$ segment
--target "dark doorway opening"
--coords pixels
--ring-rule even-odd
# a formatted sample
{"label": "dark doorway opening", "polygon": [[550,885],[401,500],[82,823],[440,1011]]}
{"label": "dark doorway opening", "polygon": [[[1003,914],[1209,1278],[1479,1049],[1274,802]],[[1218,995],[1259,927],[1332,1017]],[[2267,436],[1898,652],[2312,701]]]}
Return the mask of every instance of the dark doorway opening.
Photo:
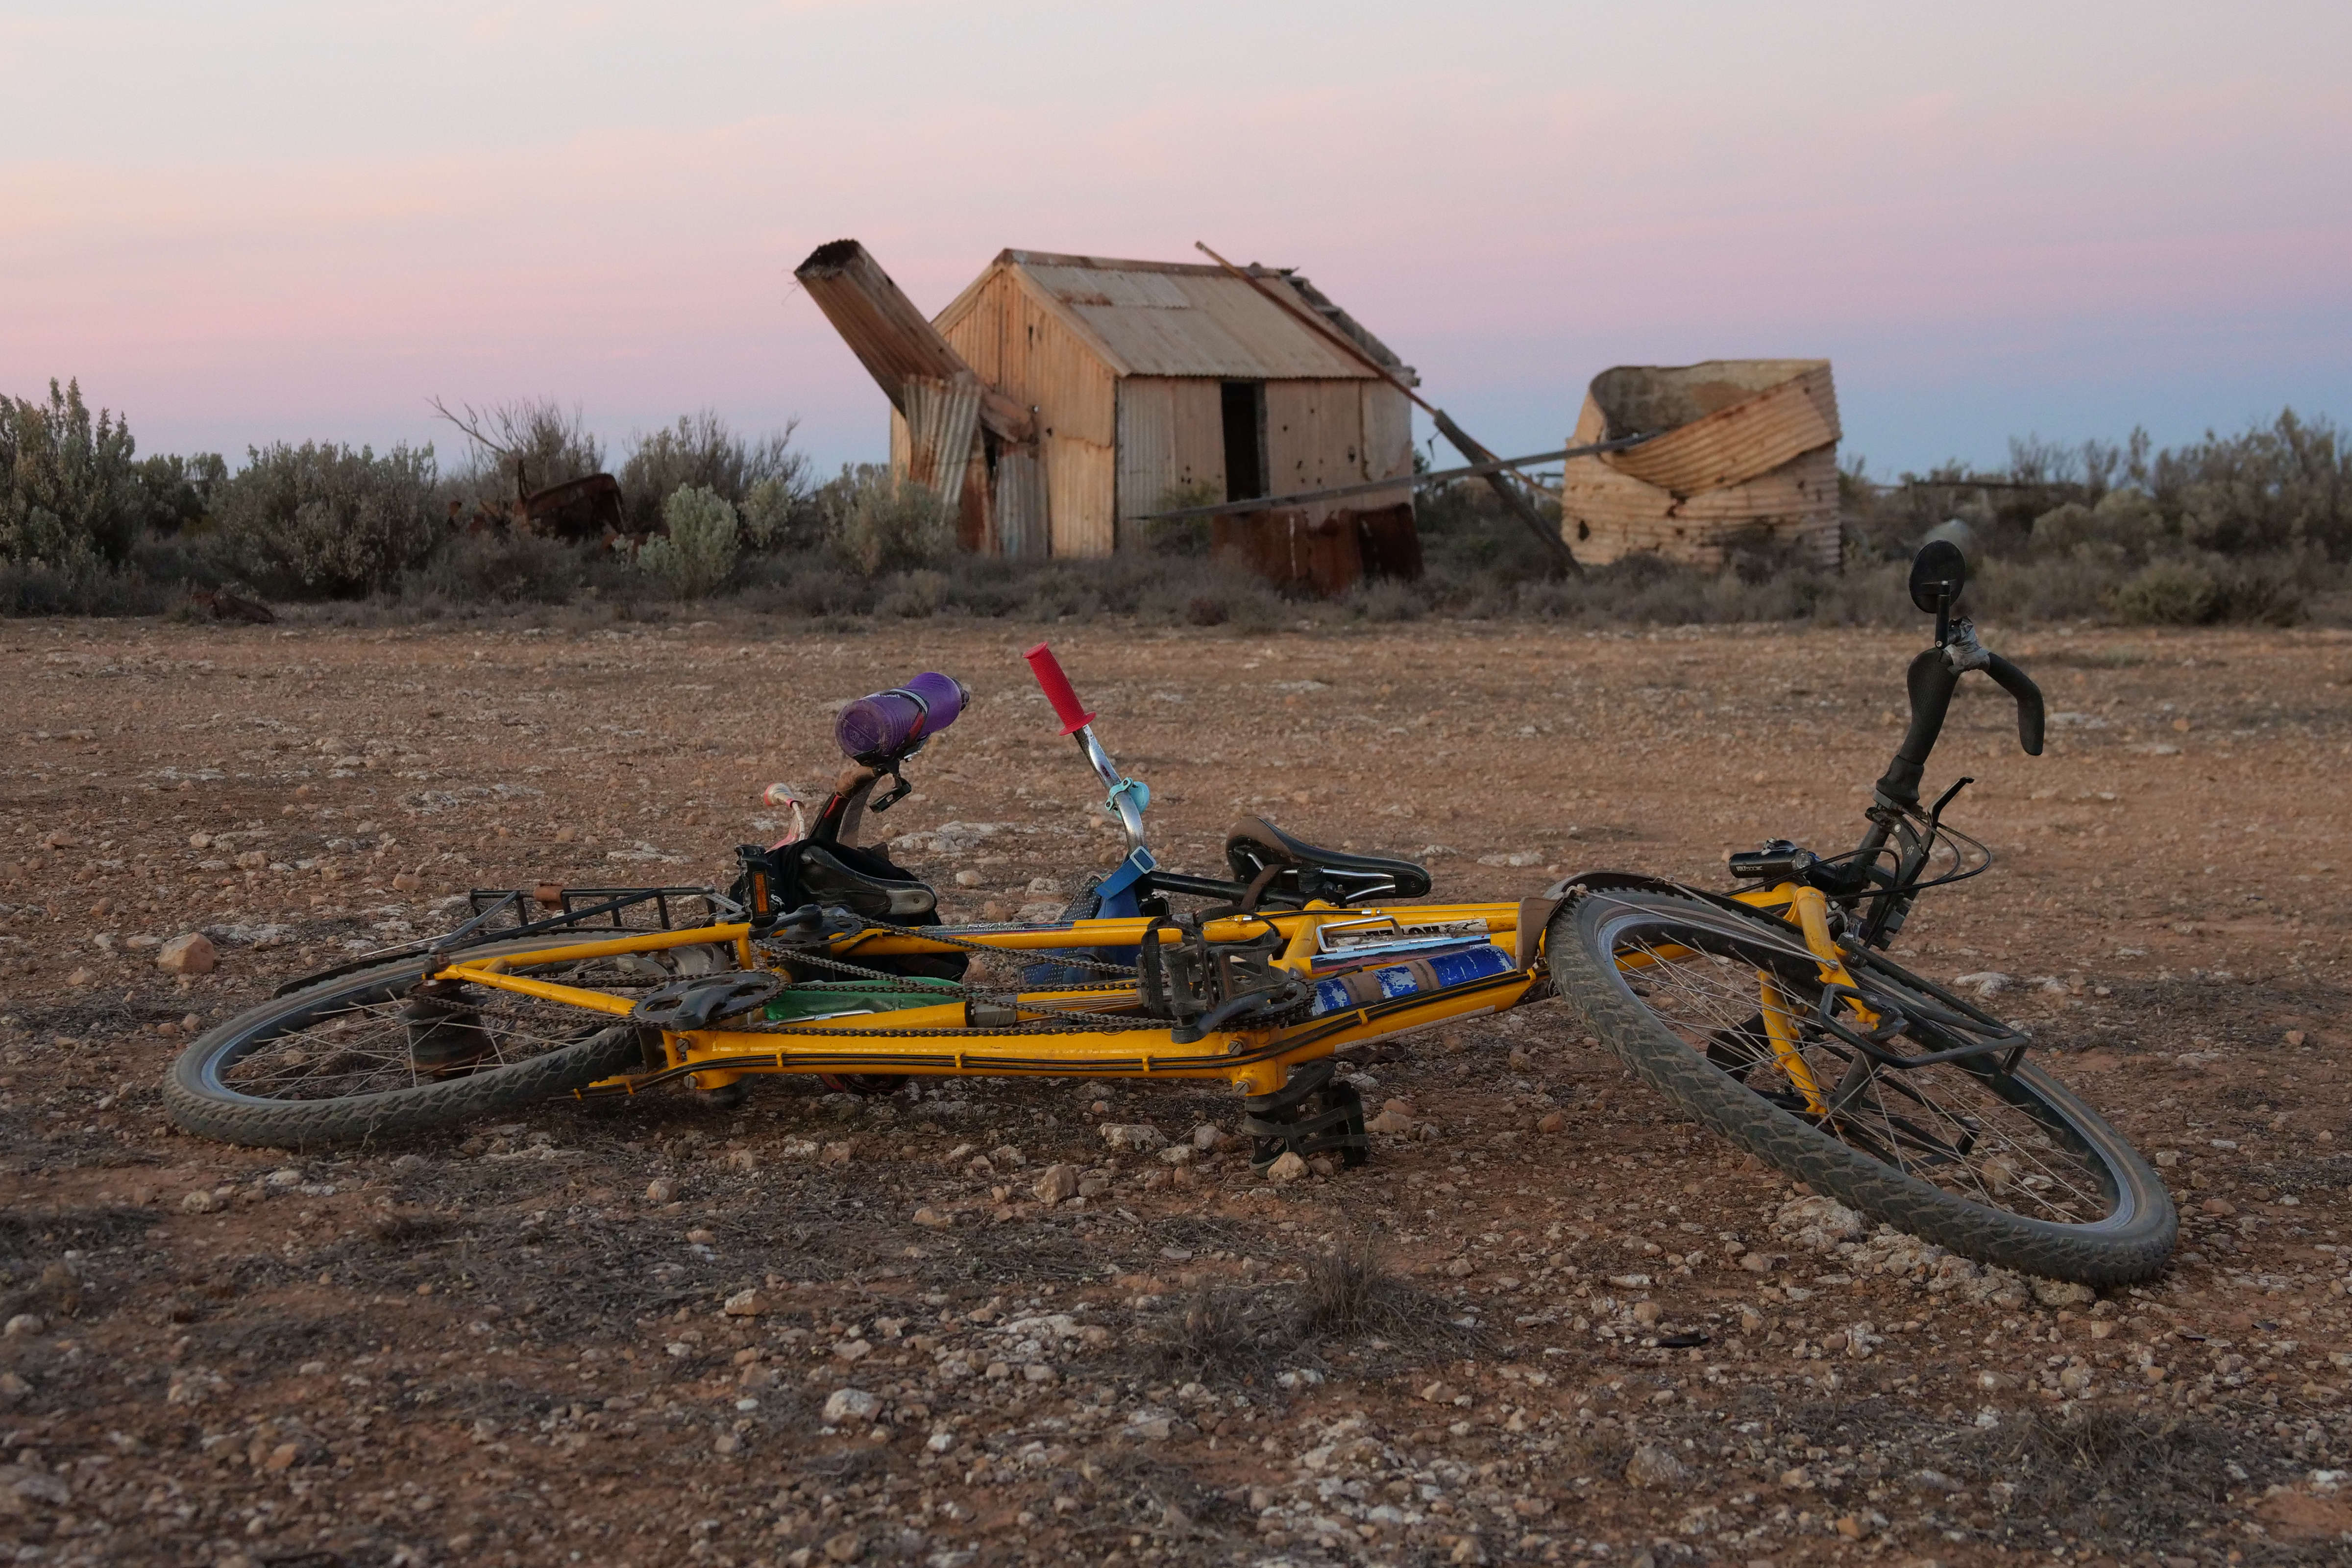
{"label": "dark doorway opening", "polygon": [[1263,382],[1223,382],[1221,390],[1226,501],[1258,499],[1267,494],[1264,447],[1265,400]]}

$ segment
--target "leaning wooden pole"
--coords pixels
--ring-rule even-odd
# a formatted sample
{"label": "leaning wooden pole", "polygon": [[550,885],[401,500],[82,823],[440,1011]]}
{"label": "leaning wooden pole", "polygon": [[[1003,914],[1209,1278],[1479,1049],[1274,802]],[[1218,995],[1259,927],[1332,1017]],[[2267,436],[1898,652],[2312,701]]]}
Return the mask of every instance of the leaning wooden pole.
{"label": "leaning wooden pole", "polygon": [[1461,429],[1444,411],[1429,403],[1400,376],[1315,312],[1303,309],[1261,278],[1240,268],[1202,242],[1196,241],[1196,247],[1234,276],[1244,281],[1280,308],[1313,328],[1334,345],[1397,387],[1415,405],[1428,414],[1438,429],[1475,466],[1479,467],[1486,484],[1568,572],[1580,575],[1582,569],[1557,527],[1546,523],[1521,490],[1505,478],[1506,472],[1530,483]]}

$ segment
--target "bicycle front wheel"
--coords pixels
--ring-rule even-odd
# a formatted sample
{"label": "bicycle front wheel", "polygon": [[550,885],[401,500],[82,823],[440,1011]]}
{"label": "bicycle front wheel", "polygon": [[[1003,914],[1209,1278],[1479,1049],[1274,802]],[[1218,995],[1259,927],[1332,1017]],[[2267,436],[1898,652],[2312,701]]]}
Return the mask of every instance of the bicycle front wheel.
{"label": "bicycle front wheel", "polygon": [[[2178,1213],[2157,1174],[2116,1131],[2045,1071],[1992,1046],[2016,1037],[1997,1021],[1874,954],[1848,963],[1864,1004],[1894,1027],[1874,1053],[1856,1043],[1847,998],[1827,989],[1799,933],[1777,919],[1646,889],[1589,891],[1555,917],[1547,945],[1559,990],[1640,1078],[1714,1131],[1862,1213],[1982,1262],[2096,1287],[2131,1283],[2160,1270],[2178,1239]],[[1910,1068],[1888,1065],[1883,1053],[1911,1058],[1940,1055],[1958,1058]]]}
{"label": "bicycle front wheel", "polygon": [[[478,986],[421,983],[443,960],[418,957],[334,978],[265,1003],[202,1035],[176,1058],[162,1088],[165,1113],[182,1131],[234,1143],[297,1148],[358,1142],[416,1131],[576,1089],[643,1061],[643,1029],[607,1015]],[[515,972],[572,985],[627,994],[675,978],[675,954],[659,952],[566,961],[561,954]],[[544,937],[466,949],[467,960],[548,948]]]}

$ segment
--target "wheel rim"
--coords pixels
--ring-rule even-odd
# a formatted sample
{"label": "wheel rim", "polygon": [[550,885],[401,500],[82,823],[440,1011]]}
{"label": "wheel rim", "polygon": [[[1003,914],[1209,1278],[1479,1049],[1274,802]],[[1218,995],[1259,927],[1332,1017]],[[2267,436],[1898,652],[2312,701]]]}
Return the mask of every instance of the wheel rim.
{"label": "wheel rim", "polygon": [[[1634,915],[1607,922],[1603,932],[1619,983],[1660,1026],[1728,1079],[1855,1152],[1968,1204],[2076,1232],[2129,1226],[2134,1199],[2097,1141],[2037,1092],[2030,1077],[2001,1075],[1992,1056],[1906,1069],[1885,1068],[1820,1026],[1814,1015],[1823,991],[1809,954],[1764,932],[1748,938],[1699,924]],[[1917,1055],[1972,1043],[1964,1019],[1880,974],[1856,975],[1865,992],[1899,1005],[1915,1022],[1888,1043],[1898,1054]]]}
{"label": "wheel rim", "polygon": [[[222,1098],[282,1104],[348,1100],[430,1089],[510,1068],[579,1044],[616,1020],[557,1003],[477,985],[436,988],[435,1013],[421,1017],[412,1010],[413,973],[395,981],[365,983],[266,1021],[204,1060],[200,1073],[205,1089]],[[538,965],[515,972],[625,995],[652,989],[677,977],[665,954],[653,953]]]}

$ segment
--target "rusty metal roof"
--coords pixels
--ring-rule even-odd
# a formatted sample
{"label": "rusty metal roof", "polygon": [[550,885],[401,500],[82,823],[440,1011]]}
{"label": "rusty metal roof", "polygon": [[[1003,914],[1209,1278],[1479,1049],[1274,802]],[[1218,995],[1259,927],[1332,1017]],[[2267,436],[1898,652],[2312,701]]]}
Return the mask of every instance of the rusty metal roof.
{"label": "rusty metal roof", "polygon": [[[1012,268],[1125,375],[1265,379],[1375,379],[1374,373],[1316,329],[1243,280],[1215,266],[1118,259],[1007,249],[990,269]],[[1392,352],[1295,272],[1254,266],[1250,270],[1297,302],[1298,310],[1319,318],[1411,383],[1418,380]],[[938,318],[942,327],[960,315],[978,291],[978,282]]]}

